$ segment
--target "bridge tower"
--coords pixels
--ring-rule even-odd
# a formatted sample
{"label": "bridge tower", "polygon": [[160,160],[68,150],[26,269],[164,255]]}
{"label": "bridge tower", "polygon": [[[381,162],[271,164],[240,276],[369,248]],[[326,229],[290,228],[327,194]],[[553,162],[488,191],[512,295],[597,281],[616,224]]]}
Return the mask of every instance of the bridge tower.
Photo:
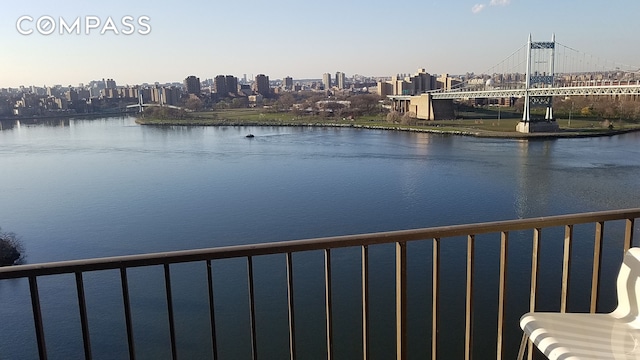
{"label": "bridge tower", "polygon": [[144,105],[143,99],[143,95],[141,89],[139,89],[138,94],[138,109],[139,113],[142,113],[143,111],[143,103]]}
{"label": "bridge tower", "polygon": [[[517,131],[526,133],[535,132],[544,132],[557,131],[559,128],[553,116],[552,100],[552,96],[530,96],[529,89],[533,88],[548,87],[553,87],[554,83],[555,39],[555,34],[552,35],[551,41],[547,42],[533,42],[530,33],[528,38],[525,81],[525,96],[523,116],[522,120],[516,127]],[[530,114],[530,110],[532,106],[546,106],[546,112],[544,121],[540,120],[532,120]],[[546,55],[550,56],[545,60]]]}

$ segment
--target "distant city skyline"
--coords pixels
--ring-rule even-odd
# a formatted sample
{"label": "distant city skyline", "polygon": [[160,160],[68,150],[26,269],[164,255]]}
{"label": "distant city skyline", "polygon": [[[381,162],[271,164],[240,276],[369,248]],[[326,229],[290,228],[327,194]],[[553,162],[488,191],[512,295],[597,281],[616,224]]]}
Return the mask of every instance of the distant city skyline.
{"label": "distant city skyline", "polygon": [[[113,0],[106,3],[89,3],[78,0],[55,2],[36,0],[31,2],[7,4],[0,15],[0,34],[5,50],[0,55],[0,87],[71,85],[111,77],[120,84],[165,83],[180,82],[189,74],[208,80],[219,74],[231,74],[239,78],[246,74],[267,74],[271,80],[289,76],[295,79],[321,79],[324,73],[362,74],[368,76],[390,76],[400,73],[412,73],[421,67],[434,74],[462,74],[468,72],[482,73],[498,63],[525,43],[530,32],[537,41],[549,40],[554,32],[558,42],[586,53],[623,64],[640,67],[640,51],[635,44],[640,25],[635,18],[640,11],[640,2],[624,1],[603,2],[590,0],[557,2],[548,0],[530,1],[515,0],[405,1],[393,3],[378,1],[342,2],[327,0],[319,6],[291,0],[228,2],[195,1],[178,7],[173,3],[160,3],[144,0],[133,3],[122,0]],[[21,24],[24,28],[36,26],[37,19],[45,16],[71,23],[74,19],[99,18],[104,23],[111,17],[120,29],[118,36],[113,31],[73,34],[21,34],[16,27],[18,19],[24,16],[35,20]],[[148,16],[149,33],[125,35],[119,18]],[[329,24],[323,20],[328,17],[335,20]]]}

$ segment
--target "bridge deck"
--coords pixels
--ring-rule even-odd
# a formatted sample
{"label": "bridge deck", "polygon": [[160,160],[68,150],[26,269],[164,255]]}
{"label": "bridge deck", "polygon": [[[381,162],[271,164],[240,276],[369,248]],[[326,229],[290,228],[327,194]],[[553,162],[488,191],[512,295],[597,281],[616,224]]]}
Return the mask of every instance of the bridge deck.
{"label": "bridge deck", "polygon": [[[528,90],[529,96],[535,97],[538,96],[573,96],[596,95],[640,95],[640,84],[634,85],[618,85],[596,86],[564,87],[534,88]],[[527,90],[523,88],[518,89],[501,89],[474,91],[465,90],[457,91],[428,92],[432,97],[432,99],[455,99],[478,98],[494,98],[521,97],[525,96]],[[409,100],[412,95],[391,95],[387,98],[399,100]]]}

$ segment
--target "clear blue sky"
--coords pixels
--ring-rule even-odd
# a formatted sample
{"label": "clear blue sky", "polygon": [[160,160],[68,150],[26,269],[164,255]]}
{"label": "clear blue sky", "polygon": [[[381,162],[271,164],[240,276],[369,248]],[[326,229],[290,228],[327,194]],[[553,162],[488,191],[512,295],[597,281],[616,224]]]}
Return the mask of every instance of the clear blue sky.
{"label": "clear blue sky", "polygon": [[[246,75],[265,73],[273,79],[288,76],[296,78],[320,78],[324,72],[383,76],[414,72],[421,66],[431,73],[484,72],[525,44],[530,32],[535,40],[548,40],[553,32],[558,42],[584,52],[625,64],[640,64],[640,23],[636,20],[640,11],[639,0],[448,0],[348,1],[342,0],[306,1],[302,0],[188,1],[110,0],[106,1],[64,0],[53,1],[33,0],[3,2],[0,18],[0,37],[3,49],[0,53],[0,87],[15,87],[21,85],[74,85],[94,79],[113,78],[121,85],[155,81],[164,82],[181,81],[190,73],[204,79],[220,74]],[[110,15],[121,31],[120,19],[125,15],[150,17],[151,34],[116,35],[111,31],[101,36],[98,29],[87,35],[53,34],[46,36],[36,33],[22,36],[16,28],[16,21],[25,14],[37,20],[44,15],[63,18],[70,23],[78,17],[97,16],[104,22]],[[23,29],[35,28],[35,23],[23,22]]]}

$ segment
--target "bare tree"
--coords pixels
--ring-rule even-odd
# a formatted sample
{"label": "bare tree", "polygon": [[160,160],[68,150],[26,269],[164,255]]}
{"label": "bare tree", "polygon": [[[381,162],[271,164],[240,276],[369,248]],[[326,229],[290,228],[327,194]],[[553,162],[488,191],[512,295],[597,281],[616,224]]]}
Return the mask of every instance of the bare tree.
{"label": "bare tree", "polygon": [[202,109],[203,107],[203,103],[201,99],[197,97],[193,96],[186,101],[185,106],[186,108],[194,111],[198,111]]}
{"label": "bare tree", "polygon": [[8,266],[18,264],[22,262],[24,258],[24,251],[23,247],[22,242],[18,236],[14,233],[9,232],[9,233],[2,232],[0,227],[0,266]]}
{"label": "bare tree", "polygon": [[415,113],[415,112],[408,111],[403,115],[401,119],[401,123],[404,125],[415,125],[417,122],[417,117]]}
{"label": "bare tree", "polygon": [[296,101],[295,97],[291,94],[290,93],[286,93],[282,95],[281,95],[276,102],[276,106],[277,104],[280,109],[287,111],[291,109],[293,105]]}
{"label": "bare tree", "polygon": [[359,110],[363,113],[368,114],[376,114],[380,113],[381,109],[379,101],[382,99],[378,95],[372,94],[363,94],[361,95],[355,95],[349,98],[351,102],[351,107]]}
{"label": "bare tree", "polygon": [[392,111],[388,113],[386,117],[387,122],[392,123],[398,123],[401,121],[402,117],[400,113],[396,111]]}

